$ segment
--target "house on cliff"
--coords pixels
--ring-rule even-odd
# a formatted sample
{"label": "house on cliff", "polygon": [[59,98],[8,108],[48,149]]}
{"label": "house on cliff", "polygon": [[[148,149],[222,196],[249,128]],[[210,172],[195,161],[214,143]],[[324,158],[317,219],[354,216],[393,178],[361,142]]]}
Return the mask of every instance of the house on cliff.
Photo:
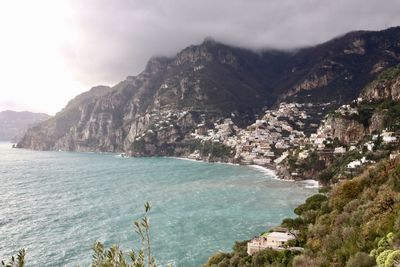
{"label": "house on cliff", "polygon": [[281,230],[263,234],[262,236],[253,239],[249,242],[247,244],[247,252],[250,256],[251,255],[259,251],[270,248],[270,249],[279,250],[285,249],[285,245],[286,246],[288,241],[296,239],[295,235],[291,233],[286,229]]}

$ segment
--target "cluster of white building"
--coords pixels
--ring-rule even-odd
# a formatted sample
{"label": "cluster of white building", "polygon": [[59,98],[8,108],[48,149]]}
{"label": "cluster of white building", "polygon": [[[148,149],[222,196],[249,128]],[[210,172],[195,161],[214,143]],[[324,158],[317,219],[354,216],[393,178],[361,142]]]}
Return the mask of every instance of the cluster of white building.
{"label": "cluster of white building", "polygon": [[[295,103],[281,103],[278,108],[265,111],[263,116],[245,129],[240,128],[233,122],[231,118],[221,119],[219,123],[214,123],[213,129],[210,129],[203,123],[198,124],[194,132],[191,133],[191,137],[196,140],[218,142],[235,149],[235,159],[244,164],[255,164],[259,165],[278,164],[282,162],[293,150],[299,148],[298,159],[306,159],[312,150],[327,151],[326,146],[330,144],[333,140],[332,127],[323,120],[320,125],[313,125],[307,120],[311,117],[307,112],[308,108],[313,108],[313,104],[309,103],[305,104]],[[399,137],[394,133],[386,130],[378,135],[373,135],[370,141],[360,144],[354,144],[348,147],[340,146],[329,149],[331,154],[338,155],[344,154],[347,152],[364,146],[371,152],[374,148],[374,141],[380,137],[384,144],[390,144],[398,141]],[[153,128],[158,131],[173,127],[179,119],[187,115],[187,111],[176,112],[164,111],[147,114],[149,121],[155,121]],[[344,105],[335,111],[343,115],[357,114],[357,109],[349,105]],[[364,158],[360,157],[360,159],[349,163],[347,167],[351,170],[370,162]],[[188,157],[200,159],[200,151],[196,151]],[[326,103],[321,106],[314,106],[314,110],[324,109],[330,103]],[[205,122],[205,114],[200,115]],[[307,137],[305,131],[311,134]]]}
{"label": "cluster of white building", "polygon": [[245,129],[240,129],[234,124],[230,118],[226,119],[221,124],[215,124],[215,128],[205,131],[202,125],[198,125],[197,129],[192,135],[194,138],[202,140],[210,140],[214,142],[220,142],[235,149],[236,151],[235,158],[243,163],[263,165],[271,163],[281,155],[276,155],[276,151],[284,151],[290,148],[299,146],[303,144],[307,141],[305,134],[301,129],[305,125],[303,121],[310,117],[302,108],[306,104],[290,103],[281,103],[278,109],[271,110],[267,110],[263,117]]}
{"label": "cluster of white building", "polygon": [[175,111],[168,111],[162,110],[164,111],[157,112],[153,112],[146,114],[145,118],[146,120],[156,122],[152,126],[155,130],[160,131],[165,130],[165,129],[174,127],[176,123],[176,121],[182,118],[187,115],[188,111],[173,112]]}
{"label": "cluster of white building", "polygon": [[335,113],[338,113],[344,116],[357,115],[358,115],[358,109],[355,107],[351,107],[353,106],[346,104],[348,105],[344,105],[340,106],[336,111],[335,109]]}
{"label": "cluster of white building", "polygon": [[[306,104],[294,103],[281,103],[277,109],[267,110],[261,119],[244,129],[238,128],[229,117],[221,123],[215,123],[214,129],[207,129],[203,124],[199,124],[192,137],[199,140],[218,142],[222,143],[235,149],[235,158],[240,162],[246,164],[251,164],[264,165],[272,163],[278,164],[288,155],[285,151],[294,148],[300,147],[311,142],[304,132],[306,123],[310,116],[305,109],[309,108],[314,106],[310,103]],[[313,143],[323,142],[326,138],[314,138]],[[319,124],[307,125],[317,129]],[[195,157],[199,154],[197,150],[192,157]]]}

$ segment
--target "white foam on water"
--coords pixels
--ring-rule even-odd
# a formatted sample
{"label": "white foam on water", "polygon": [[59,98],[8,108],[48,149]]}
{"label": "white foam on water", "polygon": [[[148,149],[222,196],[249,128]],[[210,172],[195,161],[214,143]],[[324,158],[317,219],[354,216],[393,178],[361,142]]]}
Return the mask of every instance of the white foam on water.
{"label": "white foam on water", "polygon": [[283,179],[281,178],[277,175],[275,170],[269,169],[269,168],[258,165],[247,165],[247,166],[255,169],[265,174],[269,177],[276,180],[290,182],[294,182],[294,180],[287,179]]}
{"label": "white foam on water", "polygon": [[320,188],[319,182],[315,180],[311,179],[307,179],[307,180],[300,181],[300,183],[304,185],[305,188]]}

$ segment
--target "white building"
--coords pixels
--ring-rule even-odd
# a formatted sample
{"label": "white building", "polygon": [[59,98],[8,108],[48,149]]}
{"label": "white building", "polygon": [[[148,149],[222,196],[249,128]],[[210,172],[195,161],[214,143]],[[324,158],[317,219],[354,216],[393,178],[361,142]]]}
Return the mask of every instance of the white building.
{"label": "white building", "polygon": [[367,160],[365,156],[361,158],[361,159],[353,161],[348,164],[347,163],[347,168],[350,169],[355,169],[361,166],[366,163],[374,163],[374,161],[368,160]]}
{"label": "white building", "polygon": [[336,147],[334,150],[334,154],[342,154],[346,153],[346,148],[344,147]]}
{"label": "white building", "polygon": [[247,243],[247,252],[250,256],[251,255],[261,250],[263,250],[269,248],[278,250],[283,249],[289,240],[293,240],[296,239],[294,235],[288,232],[270,232],[272,233],[267,233],[261,236],[254,239]]}

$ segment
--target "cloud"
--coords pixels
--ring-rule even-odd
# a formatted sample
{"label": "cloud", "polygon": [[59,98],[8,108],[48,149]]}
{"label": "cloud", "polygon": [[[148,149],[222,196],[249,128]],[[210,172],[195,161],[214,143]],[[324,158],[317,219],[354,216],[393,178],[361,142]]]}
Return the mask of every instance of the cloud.
{"label": "cloud", "polygon": [[203,0],[199,1],[177,0],[153,0],[149,1],[117,0],[89,0],[83,1],[73,0],[69,21],[76,38],[63,46],[63,52],[68,66],[72,68],[78,79],[87,84],[114,83],[128,75],[136,74],[142,70],[147,60],[154,55],[164,55],[171,56],[188,45],[200,43],[205,37],[212,37],[217,40],[232,45],[254,49],[271,48],[287,49],[317,44],[352,30],[377,30],[400,25],[400,0],[338,0],[334,1],[316,0]]}
{"label": "cloud", "polygon": [[400,0],[394,0],[197,0],[15,0],[0,2],[0,67],[1,79],[0,110],[7,108],[38,110],[53,114],[64,106],[74,96],[98,84],[112,85],[130,75],[134,75],[143,70],[147,61],[151,56],[160,55],[172,56],[187,46],[201,43],[207,36],[227,44],[254,49],[273,48],[289,49],[317,44],[353,30],[377,30],[400,25]]}

